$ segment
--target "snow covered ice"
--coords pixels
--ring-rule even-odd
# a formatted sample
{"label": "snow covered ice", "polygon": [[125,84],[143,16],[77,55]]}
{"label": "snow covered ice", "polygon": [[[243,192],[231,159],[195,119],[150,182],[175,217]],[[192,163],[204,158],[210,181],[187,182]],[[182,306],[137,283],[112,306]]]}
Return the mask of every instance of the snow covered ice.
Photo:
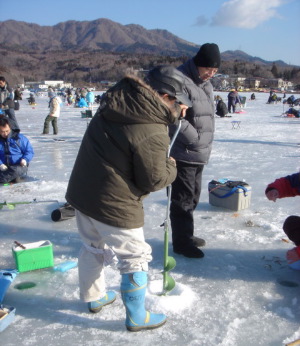
{"label": "snow covered ice", "polygon": [[[264,194],[265,186],[277,178],[299,171],[300,165],[300,119],[280,116],[289,108],[281,104],[266,104],[269,94],[256,93],[256,101],[249,101],[250,93],[239,93],[247,98],[246,114],[235,114],[230,118],[216,118],[216,133],[210,162],[204,170],[201,199],[195,214],[196,234],[207,241],[204,259],[188,259],[182,256],[173,254],[171,245],[169,255],[175,257],[178,265],[169,273],[176,280],[176,288],[167,296],[156,295],[162,288],[163,248],[163,223],[165,216],[167,200],[165,190],[151,194],[145,201],[145,235],[153,249],[153,260],[150,265],[149,285],[146,303],[151,312],[164,312],[168,317],[167,325],[152,331],[130,333],[124,328],[125,312],[119,292],[120,274],[115,266],[106,268],[107,288],[118,292],[116,303],[106,307],[98,314],[89,313],[86,305],[79,300],[77,267],[62,273],[49,268],[20,273],[5,294],[4,304],[16,307],[16,316],[14,322],[0,334],[0,345],[25,345],[120,345],[259,346],[272,346],[283,345],[300,337],[300,272],[288,268],[285,258],[286,251],[294,246],[287,238],[282,230],[282,224],[288,215],[299,215],[299,197],[282,199],[274,203],[267,200]],[[51,212],[63,203],[67,184],[82,137],[87,127],[87,120],[80,117],[82,109],[63,106],[59,120],[59,135],[41,136],[44,120],[48,110],[48,97],[39,97],[35,107],[28,105],[25,93],[20,109],[16,114],[22,133],[29,137],[36,154],[30,165],[27,181],[20,184],[0,187],[0,202],[53,200],[58,202],[23,205],[17,205],[13,211],[5,207],[0,212],[0,233],[1,269],[16,268],[11,249],[15,240],[24,244],[47,239],[53,244],[55,265],[70,260],[76,261],[81,244],[74,219],[55,223],[50,219]],[[207,187],[210,180],[228,177],[232,180],[245,180],[252,188],[251,207],[237,212],[210,206]],[[27,281],[34,282],[37,286],[24,290],[15,289],[16,284]],[[232,120],[241,121],[239,129],[232,129]],[[227,93],[216,93],[226,100]],[[65,139],[57,142],[54,138]]]}

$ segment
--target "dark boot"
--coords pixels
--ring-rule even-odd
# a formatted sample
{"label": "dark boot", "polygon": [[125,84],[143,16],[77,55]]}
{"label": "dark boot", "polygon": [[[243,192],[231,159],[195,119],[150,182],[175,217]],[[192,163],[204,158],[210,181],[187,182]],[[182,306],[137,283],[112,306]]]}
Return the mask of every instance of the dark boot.
{"label": "dark boot", "polygon": [[187,245],[189,246],[182,247],[178,249],[177,250],[174,246],[173,249],[174,253],[180,254],[188,258],[202,258],[204,257],[204,253],[194,245]]}
{"label": "dark boot", "polygon": [[206,241],[204,239],[194,236],[192,236],[193,245],[197,247],[204,247],[206,245]]}

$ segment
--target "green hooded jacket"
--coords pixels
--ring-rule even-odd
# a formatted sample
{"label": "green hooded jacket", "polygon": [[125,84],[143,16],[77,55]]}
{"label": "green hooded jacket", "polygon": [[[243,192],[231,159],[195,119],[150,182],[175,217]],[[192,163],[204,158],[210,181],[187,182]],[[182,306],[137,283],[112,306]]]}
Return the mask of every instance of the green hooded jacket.
{"label": "green hooded jacket", "polygon": [[149,193],[164,188],[175,180],[177,171],[174,163],[167,156],[168,148],[170,143],[167,125],[176,121],[176,116],[153,89],[137,78],[128,76],[123,79],[107,92],[100,106],[88,127],[83,139],[69,182],[66,195],[67,201],[75,208],[85,214],[101,222],[114,226],[128,229],[142,227],[144,223],[143,200]]}

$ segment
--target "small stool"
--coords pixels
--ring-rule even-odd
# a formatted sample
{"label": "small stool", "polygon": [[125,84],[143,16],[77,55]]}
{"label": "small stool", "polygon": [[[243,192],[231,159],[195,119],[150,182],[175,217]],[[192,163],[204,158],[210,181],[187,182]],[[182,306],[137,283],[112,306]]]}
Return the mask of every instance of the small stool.
{"label": "small stool", "polygon": [[240,128],[240,125],[241,121],[233,121],[231,122],[232,124],[232,129],[236,129]]}

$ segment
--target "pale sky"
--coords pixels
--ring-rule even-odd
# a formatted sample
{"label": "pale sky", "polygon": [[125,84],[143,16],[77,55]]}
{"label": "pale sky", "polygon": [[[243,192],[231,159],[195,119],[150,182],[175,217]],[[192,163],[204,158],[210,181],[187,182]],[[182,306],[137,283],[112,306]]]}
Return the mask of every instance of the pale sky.
{"label": "pale sky", "polygon": [[177,36],[190,42],[200,45],[207,42],[213,42],[219,45],[221,52],[228,50],[241,50],[250,55],[259,57],[268,61],[281,60],[287,63],[300,66],[300,48],[299,44],[300,24],[300,0],[185,0],[150,0],[90,0],[85,2],[81,0],[62,0],[42,1],[38,0],[22,1],[18,0],[10,1],[0,0],[0,21],[12,19],[42,25],[52,25],[70,20],[89,21],[101,18],[106,18],[121,24],[138,24],[147,29],[165,29]]}

